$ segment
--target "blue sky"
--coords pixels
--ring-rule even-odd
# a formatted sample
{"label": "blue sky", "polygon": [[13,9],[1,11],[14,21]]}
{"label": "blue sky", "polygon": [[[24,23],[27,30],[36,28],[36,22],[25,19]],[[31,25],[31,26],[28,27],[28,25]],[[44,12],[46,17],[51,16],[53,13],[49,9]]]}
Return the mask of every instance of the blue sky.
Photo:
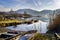
{"label": "blue sky", "polygon": [[13,10],[24,9],[31,9],[39,11],[44,9],[48,9],[52,10],[60,8],[60,0],[0,0],[0,11],[9,11],[12,7]]}

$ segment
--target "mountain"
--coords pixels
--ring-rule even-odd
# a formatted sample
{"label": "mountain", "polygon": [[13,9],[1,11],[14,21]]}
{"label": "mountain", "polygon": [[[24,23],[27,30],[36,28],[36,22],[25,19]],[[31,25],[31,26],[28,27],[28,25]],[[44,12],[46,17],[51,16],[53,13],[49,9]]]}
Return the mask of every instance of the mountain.
{"label": "mountain", "polygon": [[40,16],[44,18],[49,18],[49,14],[53,14],[53,11],[51,10],[44,10],[40,11],[41,16],[40,14]]}
{"label": "mountain", "polygon": [[18,9],[20,10],[15,11],[19,13],[24,13],[24,11],[28,13],[29,14],[36,15],[40,15],[45,14],[43,15],[47,14],[52,13],[52,10],[46,10],[38,11],[30,9]]}
{"label": "mountain", "polygon": [[[10,14],[8,13],[13,14],[17,13],[21,14],[25,13],[29,14],[33,16],[40,16],[40,19],[45,20],[43,19],[48,19],[49,18],[49,14],[54,14],[52,13],[56,14],[54,13],[59,14],[60,14],[60,9],[52,10],[46,10],[38,11],[30,9],[18,9],[20,10],[12,11],[12,10],[9,12],[6,13]],[[1,13],[0,12],[0,14],[1,14]]]}
{"label": "mountain", "polygon": [[48,18],[49,14],[53,13],[52,12],[52,10],[46,10],[38,11],[30,9],[20,9],[16,11],[16,12],[20,13],[24,13],[24,11],[28,13],[26,14],[29,14],[35,16],[40,16],[46,18]]}
{"label": "mountain", "polygon": [[60,13],[60,9],[53,10],[55,11],[55,14],[59,15]]}
{"label": "mountain", "polygon": [[42,14],[50,14],[54,11],[50,10],[43,10],[39,12]]}
{"label": "mountain", "polygon": [[35,15],[39,15],[40,13],[41,12],[30,9],[20,9],[16,11],[16,12],[20,13],[24,13],[24,11],[28,13],[26,14]]}

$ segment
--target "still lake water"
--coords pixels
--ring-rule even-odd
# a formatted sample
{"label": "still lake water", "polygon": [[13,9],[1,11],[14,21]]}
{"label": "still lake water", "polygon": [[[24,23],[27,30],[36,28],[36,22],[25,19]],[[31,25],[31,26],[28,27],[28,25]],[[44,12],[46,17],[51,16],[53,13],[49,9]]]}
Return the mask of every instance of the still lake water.
{"label": "still lake water", "polygon": [[14,26],[6,27],[7,29],[19,31],[27,31],[32,30],[36,30],[40,33],[46,33],[48,24],[48,22],[44,22],[39,20],[38,22],[31,24],[23,24],[17,25],[17,27]]}
{"label": "still lake water", "polygon": [[[40,33],[46,33],[48,24],[48,21],[44,19],[40,18],[41,19],[35,17],[27,19],[25,20],[29,20],[34,19],[34,20],[39,19],[38,22],[30,24],[22,24],[15,26],[17,27],[13,26],[6,27],[6,29],[14,30],[19,31],[27,31],[32,30],[36,30]],[[21,40],[27,40],[28,38],[27,39],[28,34],[27,36],[23,36],[20,38],[18,39]]]}

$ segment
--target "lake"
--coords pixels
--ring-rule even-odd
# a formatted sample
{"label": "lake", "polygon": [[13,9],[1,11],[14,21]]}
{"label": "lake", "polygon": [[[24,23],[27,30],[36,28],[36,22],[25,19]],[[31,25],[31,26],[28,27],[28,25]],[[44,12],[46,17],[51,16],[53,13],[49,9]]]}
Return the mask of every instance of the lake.
{"label": "lake", "polygon": [[48,22],[44,22],[40,20],[38,22],[30,24],[22,24],[15,26],[17,27],[13,26],[6,27],[6,29],[14,30],[19,31],[27,31],[32,30],[36,30],[40,33],[46,33],[48,24]]}
{"label": "lake", "polygon": [[[48,24],[48,21],[44,19],[40,18],[38,21],[38,22],[30,24],[22,24],[15,26],[17,27],[13,26],[6,27],[6,29],[14,30],[19,31],[26,31],[33,30],[37,30],[39,34],[40,33],[46,33]],[[27,36],[22,36],[22,37],[18,39],[20,40],[27,40],[28,39]],[[24,20],[29,20],[34,19],[35,20],[39,18],[33,18],[35,17],[27,19]]]}

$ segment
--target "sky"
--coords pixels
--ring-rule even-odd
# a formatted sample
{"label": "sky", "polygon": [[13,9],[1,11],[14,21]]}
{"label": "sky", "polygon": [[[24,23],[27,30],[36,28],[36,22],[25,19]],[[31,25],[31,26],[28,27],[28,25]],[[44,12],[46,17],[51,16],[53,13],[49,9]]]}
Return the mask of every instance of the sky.
{"label": "sky", "polygon": [[60,0],[0,0],[0,11],[10,11],[12,8],[15,12],[15,10],[22,9],[31,9],[39,11],[46,9],[50,10],[59,9],[60,7]]}

